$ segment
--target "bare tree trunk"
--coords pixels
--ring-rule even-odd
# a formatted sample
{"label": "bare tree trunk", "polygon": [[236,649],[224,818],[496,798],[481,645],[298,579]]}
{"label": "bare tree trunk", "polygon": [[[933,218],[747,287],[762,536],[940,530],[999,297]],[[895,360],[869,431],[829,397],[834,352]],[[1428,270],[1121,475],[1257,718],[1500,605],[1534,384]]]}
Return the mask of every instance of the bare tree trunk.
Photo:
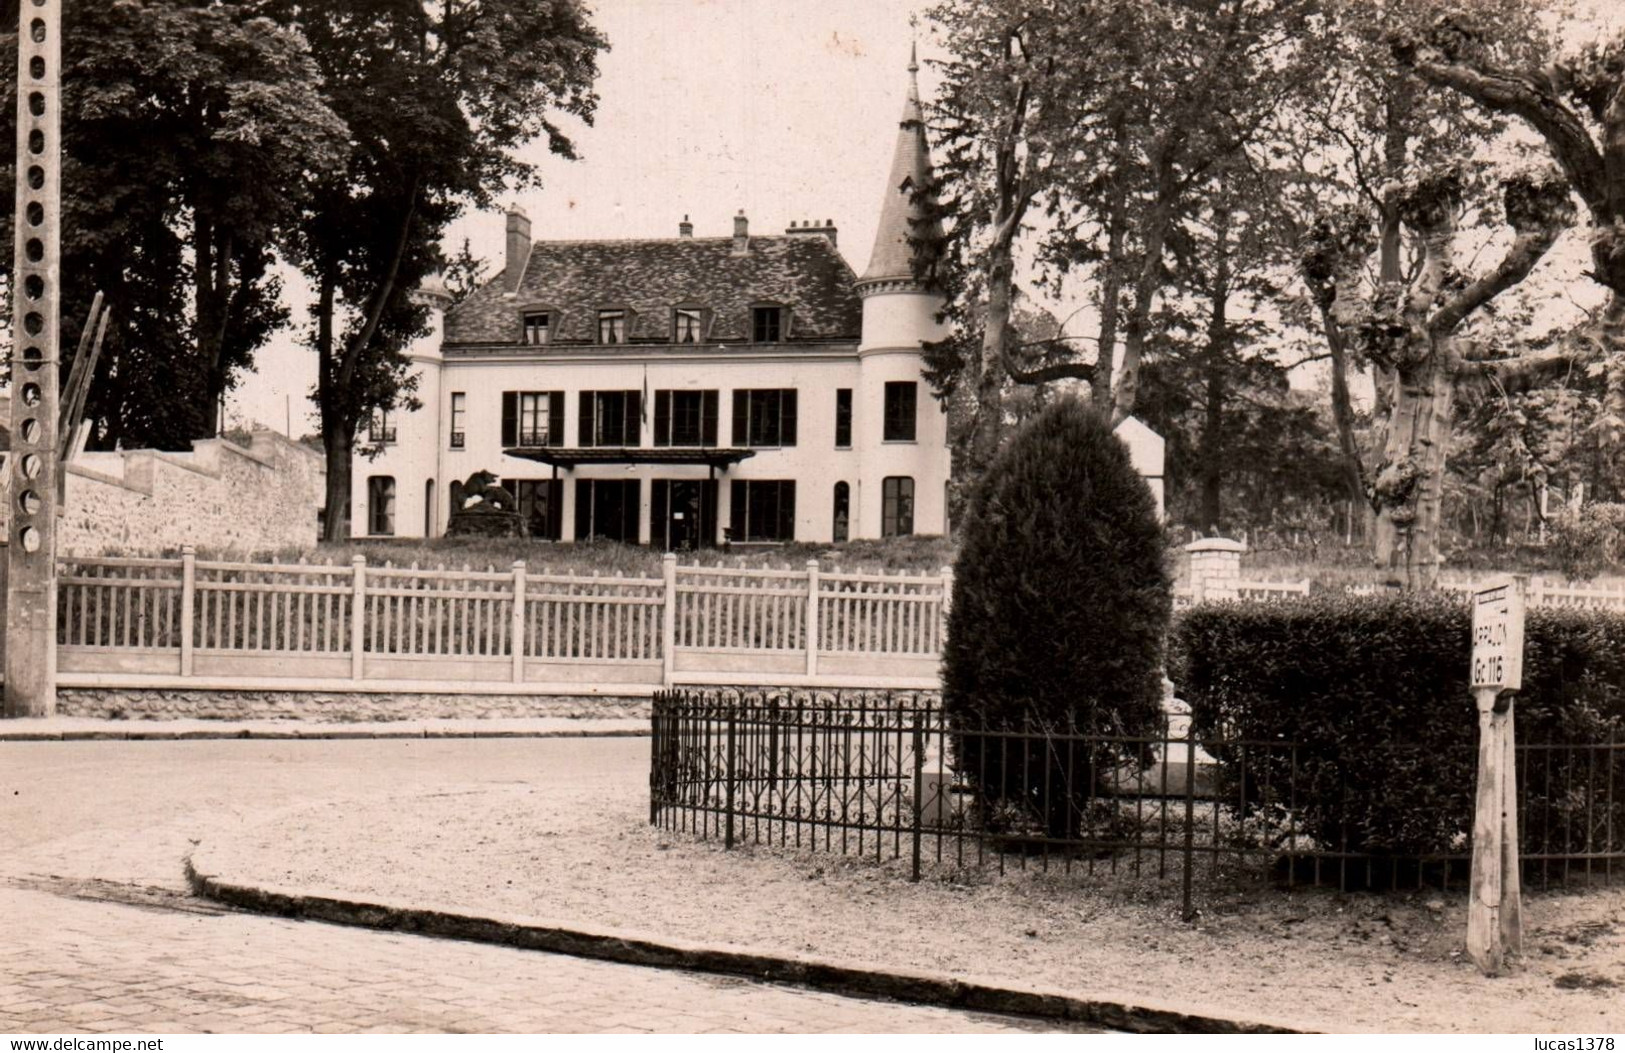
{"label": "bare tree trunk", "polygon": [[1401,371],[1381,470],[1375,483],[1378,495],[1375,548],[1377,565],[1388,573],[1390,581],[1413,591],[1435,587],[1439,570],[1439,544],[1445,465],[1449,444],[1454,385],[1445,357],[1437,348],[1415,355],[1421,364]]}
{"label": "bare tree trunk", "polygon": [[1200,523],[1210,535],[1217,536],[1222,517],[1223,448],[1224,404],[1226,396],[1225,357],[1230,346],[1227,313],[1230,276],[1230,247],[1227,241],[1230,224],[1230,212],[1224,208],[1217,208],[1214,217],[1214,271],[1210,291],[1211,304],[1205,359],[1205,399],[1203,426],[1200,441]]}
{"label": "bare tree trunk", "polygon": [[1165,161],[1159,168],[1159,191],[1147,227],[1140,270],[1135,283],[1134,298],[1125,327],[1124,355],[1113,395],[1111,420],[1114,426],[1132,414],[1137,397],[1139,373],[1150,322],[1152,303],[1160,287],[1160,272],[1163,249],[1177,191],[1173,165]]}
{"label": "bare tree trunk", "polygon": [[1012,244],[997,236],[989,249],[988,296],[979,367],[975,383],[975,424],[970,446],[969,468],[971,478],[979,478],[997,453],[1003,430],[1003,391],[1005,376],[1004,362],[1012,309],[1013,251]]}
{"label": "bare tree trunk", "polygon": [[1371,536],[1374,514],[1370,498],[1366,491],[1365,469],[1354,428],[1354,415],[1348,381],[1349,361],[1346,335],[1325,300],[1320,301],[1320,312],[1331,358],[1331,407],[1341,455],[1343,480],[1350,499],[1350,531],[1352,535],[1355,510],[1359,510],[1360,534],[1362,538]]}
{"label": "bare tree trunk", "polygon": [[353,437],[348,437],[338,431],[324,433],[323,442],[326,471],[325,490],[325,505],[323,541],[340,542],[348,539],[350,532],[347,528],[350,509]]}

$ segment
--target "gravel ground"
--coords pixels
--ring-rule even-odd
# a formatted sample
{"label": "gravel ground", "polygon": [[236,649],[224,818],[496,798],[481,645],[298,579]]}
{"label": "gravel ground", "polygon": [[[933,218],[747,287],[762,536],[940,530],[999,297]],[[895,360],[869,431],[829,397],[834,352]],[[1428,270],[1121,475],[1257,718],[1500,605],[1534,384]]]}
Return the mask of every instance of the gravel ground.
{"label": "gravel ground", "polygon": [[459,907],[467,911],[525,914],[558,922],[580,921],[711,943],[1018,983],[1094,997],[1173,1004],[1193,1012],[1267,1020],[1327,1031],[1625,1033],[1625,885],[1582,893],[1531,893],[1526,896],[1526,956],[1513,976],[1485,980],[1462,955],[1466,899],[1462,891],[1379,895],[1279,889],[1203,893],[1196,924],[1179,920],[1177,883],[1121,876],[932,868],[919,885],[908,883],[906,862],[853,861],[837,855],[752,846],[733,850],[648,826],[646,791],[632,780],[551,792],[523,786],[489,786],[333,802],[211,840],[210,861],[230,878]]}

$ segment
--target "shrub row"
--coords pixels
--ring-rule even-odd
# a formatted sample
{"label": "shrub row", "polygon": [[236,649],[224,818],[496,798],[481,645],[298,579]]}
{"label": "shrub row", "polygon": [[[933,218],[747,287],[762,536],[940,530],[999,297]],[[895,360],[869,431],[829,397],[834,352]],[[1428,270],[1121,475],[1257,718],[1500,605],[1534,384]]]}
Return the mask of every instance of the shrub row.
{"label": "shrub row", "polygon": [[[1328,596],[1269,603],[1202,605],[1183,613],[1172,630],[1170,664],[1182,697],[1192,705],[1195,731],[1219,762],[1222,784],[1257,809],[1292,798],[1291,825],[1330,849],[1424,855],[1459,851],[1470,828],[1476,764],[1477,714],[1467,681],[1471,619],[1468,605],[1453,598],[1426,594],[1389,597]],[[1625,613],[1539,609],[1528,614],[1523,687],[1516,704],[1517,736],[1522,743],[1601,743],[1625,735]],[[1560,751],[1539,756],[1541,769],[1525,764],[1525,812],[1541,820],[1548,841],[1554,824],[1567,851],[1594,847],[1609,815],[1593,805],[1598,753]],[[1625,799],[1625,772],[1614,771],[1615,813]],[[1619,768],[1619,752],[1602,760]],[[1625,829],[1617,813],[1612,829]]]}

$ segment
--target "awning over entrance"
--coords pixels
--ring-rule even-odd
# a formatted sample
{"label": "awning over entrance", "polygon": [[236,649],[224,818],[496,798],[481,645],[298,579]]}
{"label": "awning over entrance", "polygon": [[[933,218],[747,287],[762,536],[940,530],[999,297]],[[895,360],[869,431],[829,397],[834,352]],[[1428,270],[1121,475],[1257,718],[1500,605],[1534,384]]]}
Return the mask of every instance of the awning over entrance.
{"label": "awning over entrance", "polygon": [[704,465],[716,469],[724,469],[754,455],[755,450],[747,448],[632,448],[603,447],[581,448],[553,447],[516,447],[503,450],[506,455],[568,469],[584,465],[611,464],[688,465]]}

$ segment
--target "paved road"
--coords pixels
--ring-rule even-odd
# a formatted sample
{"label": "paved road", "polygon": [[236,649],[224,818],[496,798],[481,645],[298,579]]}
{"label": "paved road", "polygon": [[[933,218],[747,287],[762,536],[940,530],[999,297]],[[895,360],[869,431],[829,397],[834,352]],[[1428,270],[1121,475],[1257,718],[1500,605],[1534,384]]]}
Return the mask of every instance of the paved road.
{"label": "paved road", "polygon": [[0,1032],[234,1032],[383,1031],[940,1032],[1034,1030],[1033,1022],[838,997],[788,988],[465,943],[282,920],[229,911],[188,895],[179,863],[190,841],[291,808],[395,789],[524,781],[576,785],[641,776],[648,751],[644,740],[456,740],[452,741],[0,743]]}

